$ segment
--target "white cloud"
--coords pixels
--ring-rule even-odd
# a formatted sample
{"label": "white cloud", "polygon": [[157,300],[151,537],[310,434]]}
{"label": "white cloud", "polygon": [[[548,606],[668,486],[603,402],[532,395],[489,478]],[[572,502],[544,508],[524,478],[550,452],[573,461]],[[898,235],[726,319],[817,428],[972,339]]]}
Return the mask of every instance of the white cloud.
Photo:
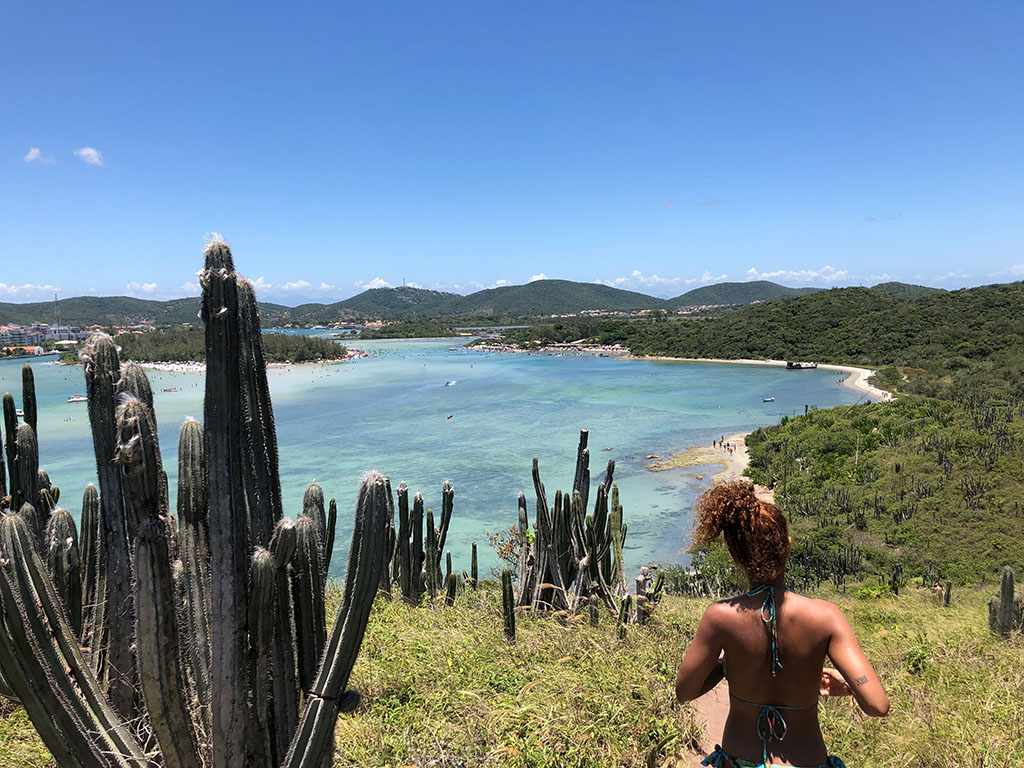
{"label": "white cloud", "polygon": [[873,275],[869,276],[868,280],[876,283],[887,282],[899,280],[898,276],[884,272],[877,275]]}
{"label": "white cloud", "polygon": [[532,282],[540,280],[545,280],[549,278],[543,273],[533,275],[529,278],[528,282]]}
{"label": "white cloud", "polygon": [[937,274],[932,277],[932,281],[937,282],[957,281],[969,279],[973,276],[967,273],[962,269],[941,274]]}
{"label": "white cloud", "polygon": [[832,284],[839,282],[850,280],[852,275],[846,270],[838,270],[830,265],[826,265],[820,269],[786,270],[778,270],[762,272],[753,267],[748,269],[745,276],[747,280],[764,280],[809,283]]}
{"label": "white cloud", "polygon": [[491,288],[503,287],[512,285],[512,283],[505,279],[498,279],[489,287],[493,287]]}
{"label": "white cloud", "polygon": [[55,162],[54,158],[49,156],[43,155],[40,148],[36,147],[32,147],[23,157],[23,161],[27,164],[36,164],[49,165]]}
{"label": "white cloud", "polygon": [[22,302],[37,300],[41,300],[52,299],[53,293],[61,290],[58,287],[50,285],[27,284],[19,285],[8,285],[0,282],[0,298]]}
{"label": "white cloud", "polygon": [[1003,277],[1008,276],[1019,277],[1024,276],[1024,264],[1015,264],[1005,269],[989,273],[989,277]]}
{"label": "white cloud", "polygon": [[728,278],[728,274],[713,274],[706,269],[701,276],[688,278],[676,277],[662,277],[657,274],[645,275],[639,270],[634,270],[630,275],[609,280],[596,279],[595,283],[607,285],[613,287],[650,293],[663,296],[672,296],[683,287],[698,284],[702,285],[710,283],[720,282]]}
{"label": "white cloud", "polygon": [[713,275],[706,269],[699,278],[688,278],[683,281],[687,286],[697,284],[704,285],[712,283],[722,282],[728,278],[728,274]]}
{"label": "white cloud", "polygon": [[97,149],[90,147],[83,147],[74,151],[73,154],[81,159],[87,164],[95,166],[102,166],[103,162],[102,153]]}
{"label": "white cloud", "polygon": [[126,291],[131,295],[135,295],[140,293],[148,295],[154,294],[157,288],[157,284],[152,282],[148,283],[129,282],[126,286]]}
{"label": "white cloud", "polygon": [[369,281],[358,280],[354,282],[355,287],[364,290],[379,288],[388,288],[392,287],[390,283],[379,277],[376,277]]}

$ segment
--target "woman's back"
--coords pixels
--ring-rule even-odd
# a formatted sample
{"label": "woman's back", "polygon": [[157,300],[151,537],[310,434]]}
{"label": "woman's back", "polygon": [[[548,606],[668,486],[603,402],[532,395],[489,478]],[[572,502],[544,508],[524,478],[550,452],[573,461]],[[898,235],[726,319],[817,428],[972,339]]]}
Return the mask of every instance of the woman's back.
{"label": "woman's back", "polygon": [[818,765],[826,760],[827,751],[818,726],[817,706],[822,672],[832,634],[832,605],[804,597],[779,587],[774,589],[775,621],[778,666],[772,676],[773,656],[770,628],[761,616],[766,594],[742,595],[715,604],[719,617],[725,669],[730,689],[730,711],[722,738],[723,748],[732,754],[749,759],[762,758],[764,745],[757,724],[765,705],[771,705],[786,725],[786,737],[783,741],[772,740],[768,746],[775,763],[801,766]]}
{"label": "woman's back", "polygon": [[[730,684],[730,712],[724,729],[722,745],[705,758],[704,764],[724,768],[732,765],[763,764],[798,766],[842,766],[840,759],[828,756],[817,719],[817,696],[853,695],[865,714],[884,717],[889,707],[888,698],[843,614],[833,604],[800,596],[785,589],[784,576],[791,545],[785,516],[773,505],[759,500],[749,482],[734,482],[710,488],[698,501],[698,528],[694,537],[695,544],[706,544],[722,536],[730,553],[755,588],[743,595],[714,603],[706,610],[678,671],[675,693],[679,701],[689,701],[705,694],[727,676]],[[827,656],[837,669],[822,670]]]}

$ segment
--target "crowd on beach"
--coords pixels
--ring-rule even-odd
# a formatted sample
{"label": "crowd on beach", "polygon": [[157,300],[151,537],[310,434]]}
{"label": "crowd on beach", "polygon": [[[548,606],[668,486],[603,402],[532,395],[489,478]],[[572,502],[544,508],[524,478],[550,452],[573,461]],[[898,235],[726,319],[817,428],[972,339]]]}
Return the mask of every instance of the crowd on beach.
{"label": "crowd on beach", "polygon": [[737,447],[736,445],[731,442],[727,442],[724,435],[718,440],[712,440],[712,447],[721,448],[729,454],[732,455]]}

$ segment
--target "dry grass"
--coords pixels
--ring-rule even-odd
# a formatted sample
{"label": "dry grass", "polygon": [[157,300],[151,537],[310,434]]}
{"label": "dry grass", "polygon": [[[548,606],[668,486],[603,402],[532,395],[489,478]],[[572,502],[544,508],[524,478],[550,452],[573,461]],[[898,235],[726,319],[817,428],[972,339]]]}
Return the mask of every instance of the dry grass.
{"label": "dry grass", "polygon": [[[682,761],[698,730],[689,707],[674,704],[672,689],[676,667],[704,607],[701,602],[666,597],[649,627],[632,627],[625,641],[618,641],[609,616],[597,629],[585,624],[566,626],[551,618],[519,617],[517,642],[510,646],[501,637],[500,590],[491,582],[478,591],[460,594],[455,608],[413,607],[378,600],[352,681],[365,695],[357,711],[338,720],[336,766],[511,766],[676,766]],[[831,595],[848,614],[894,702],[888,719],[862,717],[850,700],[832,701],[821,709],[827,743],[851,766],[902,768],[906,766],[1010,768],[1024,752],[1024,637],[1003,641],[989,634],[985,610],[986,594],[961,590],[947,610],[926,593],[912,592],[898,599],[873,600]],[[50,766],[45,752],[19,707],[0,707],[0,766]]]}

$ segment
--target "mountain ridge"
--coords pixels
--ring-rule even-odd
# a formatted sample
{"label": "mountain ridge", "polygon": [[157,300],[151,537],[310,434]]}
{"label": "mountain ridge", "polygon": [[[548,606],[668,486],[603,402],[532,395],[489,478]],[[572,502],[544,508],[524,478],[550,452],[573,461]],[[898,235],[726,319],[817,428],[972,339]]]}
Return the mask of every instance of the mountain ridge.
{"label": "mountain ridge", "polygon": [[[703,286],[668,300],[602,284],[545,278],[525,284],[485,289],[466,295],[407,286],[369,289],[342,301],[330,303],[308,302],[292,307],[272,302],[259,301],[261,319],[267,327],[289,324],[319,324],[363,320],[394,320],[427,317],[457,316],[478,317],[515,316],[523,317],[598,311],[676,310],[681,307],[707,305],[744,305],[811,294],[824,290],[810,287],[793,288],[768,281],[732,282]],[[199,297],[189,297],[162,301],[124,296],[78,296],[60,300],[61,324],[84,328],[96,324],[104,326],[127,325],[148,322],[160,325],[198,323]],[[34,322],[55,323],[53,303],[46,301],[26,303],[0,303],[0,324],[28,325]],[[889,281],[866,289],[899,300],[917,300],[944,290]]]}

